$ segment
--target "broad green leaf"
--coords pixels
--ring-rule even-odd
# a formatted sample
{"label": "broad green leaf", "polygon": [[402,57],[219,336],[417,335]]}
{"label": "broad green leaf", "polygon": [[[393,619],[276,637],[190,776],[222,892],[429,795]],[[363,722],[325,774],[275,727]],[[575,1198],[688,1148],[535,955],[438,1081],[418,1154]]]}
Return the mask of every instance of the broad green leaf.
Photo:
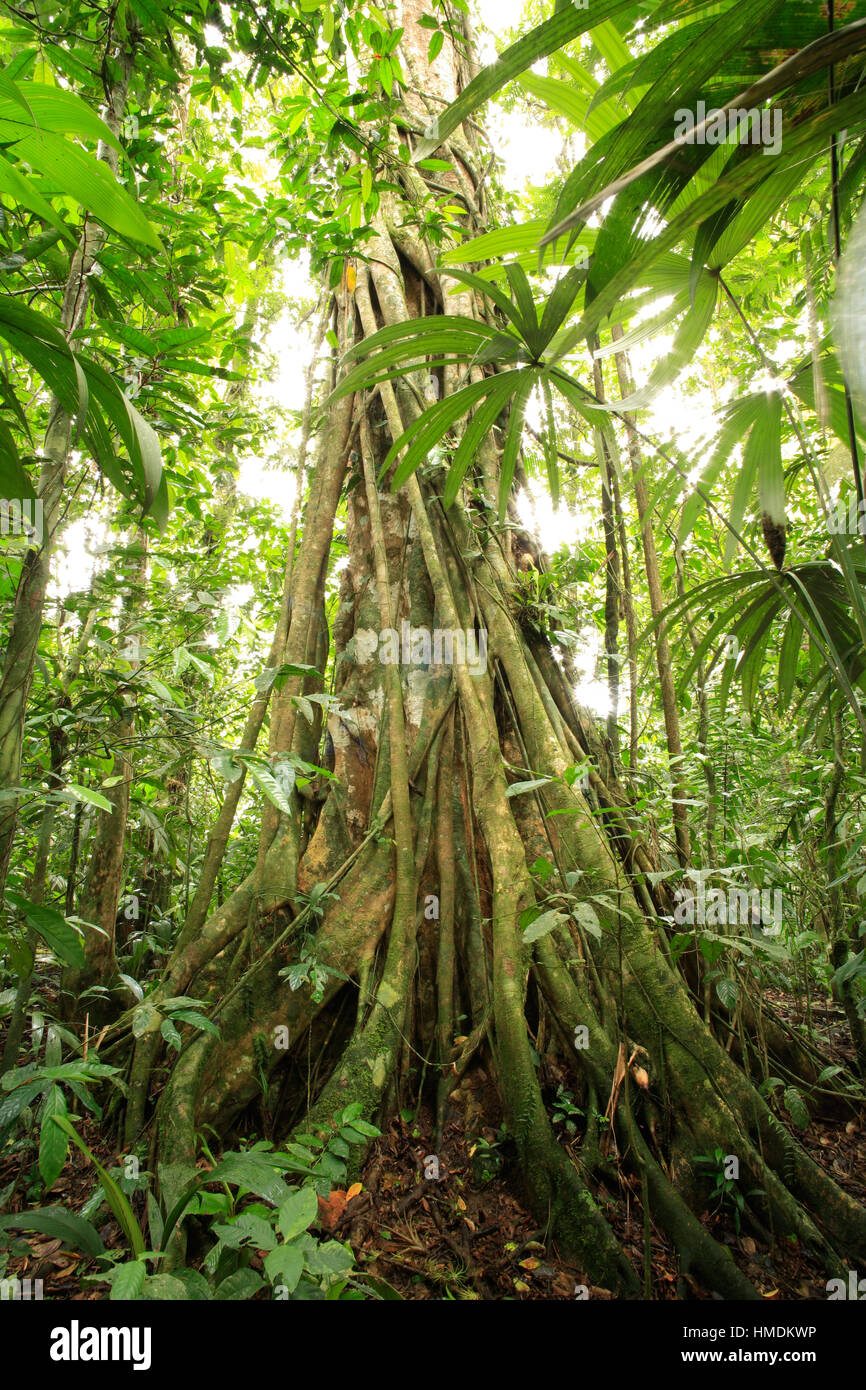
{"label": "broad green leaf", "polygon": [[132,1017],[132,1031],[134,1037],[139,1038],[154,1029],[160,1018],[159,1010],[152,1004],[145,1000],[134,1009]]}
{"label": "broad green leaf", "polygon": [[197,1010],[187,1009],[176,1009],[173,1013],[173,1018],[177,1021],[186,1023],[212,1035],[219,1036],[219,1029],[208,1017]]}
{"label": "broad green leaf", "polygon": [[76,800],[109,812],[113,811],[112,803],[100,793],[75,783],[69,782],[65,788]]}
{"label": "broad green leaf", "polygon": [[309,1187],[301,1187],[289,1195],[282,1203],[279,1209],[279,1230],[285,1241],[289,1241],[307,1229],[315,1218],[318,1211],[318,1204],[315,1191]]}
{"label": "broad green leaf", "polygon": [[135,201],[117,181],[104,163],[61,136],[46,129],[17,138],[13,148],[16,155],[33,169],[45,175],[55,185],[80,204],[112,230],[133,241],[142,243],[162,253],[163,247],[155,231]]}
{"label": "broad green leaf", "polygon": [[218,1301],[240,1301],[250,1299],[265,1286],[264,1280],[251,1268],[246,1267],[237,1270],[222,1280],[217,1287],[214,1294],[214,1299]]}
{"label": "broad green leaf", "polygon": [[17,1119],[21,1112],[30,1106],[33,1100],[46,1090],[46,1082],[42,1080],[28,1082],[18,1086],[0,1102],[0,1136]]}
{"label": "broad green leaf", "polygon": [[59,1086],[54,1085],[46,1096],[42,1115],[38,1163],[40,1172],[47,1192],[59,1176],[65,1163],[69,1145],[68,1136],[51,1121],[55,1115],[65,1115],[67,1111],[66,1101]]}
{"label": "broad green leaf", "polygon": [[21,115],[19,102],[0,85],[0,138],[4,143],[18,139],[20,135],[33,133],[34,126],[41,131],[49,130],[61,135],[75,135],[94,142],[102,141],[123,155],[122,147],[106,123],[74,92],[65,88],[29,81],[21,85],[18,98],[26,97],[24,119]]}
{"label": "broad green leaf", "polygon": [[530,792],[534,791],[550,783],[553,779],[549,777],[541,777],[536,779],[520,781],[510,784],[506,791],[506,796],[510,798]]}
{"label": "broad green leaf", "polygon": [[141,1294],[147,1274],[146,1268],[143,1262],[136,1260],[124,1263],[116,1268],[111,1285],[110,1300],[136,1301]]}
{"label": "broad green leaf", "polygon": [[6,194],[56,228],[68,242],[74,242],[74,237],[52,206],[39,190],[33,180],[25,175],[20,169],[4,156],[0,155],[0,193]]}
{"label": "broad green leaf", "polygon": [[418,143],[413,156],[415,162],[430,155],[459,125],[510,81],[542,58],[547,56],[610,16],[630,8],[632,0],[592,0],[586,9],[568,5],[508,48],[495,62],[473,78],[457,99],[439,115],[429,137]]}
{"label": "broad green leaf", "polygon": [[79,934],[58,910],[43,905],[33,904],[13,890],[7,890],[7,897],[21,912],[28,922],[64,964],[80,969],[85,965],[84,948]]}
{"label": "broad green leaf", "polygon": [[495,383],[467,426],[452,460],[443,494],[443,505],[447,508],[454,504],[468,467],[477,459],[479,448],[497,419],[520,384],[522,373],[512,371],[501,374],[494,379]]}
{"label": "broad green leaf", "polygon": [[298,1244],[283,1244],[269,1252],[264,1261],[264,1267],[273,1285],[283,1284],[290,1293],[296,1288],[304,1269],[304,1252]]}
{"label": "broad green leaf", "polygon": [[[246,767],[251,777],[261,789],[276,808],[287,815],[292,815],[292,807],[290,802],[271,771],[256,760],[246,757],[239,753],[237,757]],[[298,703],[302,702],[307,705],[307,714],[308,722],[312,724],[314,716],[313,706],[301,696],[296,696],[295,699]]]}
{"label": "broad green leaf", "polygon": [[585,132],[593,142],[616,126],[620,120],[608,103],[588,114],[590,99],[588,94],[575,90],[573,84],[557,78],[543,77],[531,72],[524,72],[519,80],[522,87],[547,105],[550,109],[563,115],[573,123],[576,128]]}
{"label": "broad green leaf", "polygon": [[285,1199],[287,1190],[284,1182],[280,1179],[264,1157],[254,1153],[230,1153],[223,1155],[220,1161],[206,1176],[206,1182],[218,1181],[244,1187],[279,1207]]}
{"label": "broad green leaf", "polygon": [[177,1276],[161,1272],[147,1276],[140,1292],[139,1299],[146,1301],[187,1301],[190,1296],[188,1289],[184,1281]]}
{"label": "broad green leaf", "polygon": [[306,1260],[307,1267],[314,1276],[337,1276],[351,1270],[354,1264],[353,1252],[339,1242],[329,1241],[318,1245],[308,1253]]}
{"label": "broad green leaf", "polygon": [[529,944],[545,936],[554,930],[566,920],[566,914],[558,910],[549,910],[539,915],[522,931],[522,939],[524,943]]}
{"label": "broad green leaf", "polygon": [[496,383],[502,379],[495,376],[489,376],[480,381],[474,382],[440,401],[422,414],[391,447],[380,472],[383,476],[405,446],[406,453],[395,470],[391,486],[393,491],[397,491],[420,463],[425,460],[431,448],[473,407],[492,391],[502,393],[502,387]]}
{"label": "broad green leaf", "polygon": [[31,126],[36,124],[31,107],[20,89],[6,71],[0,70],[0,102],[4,106],[10,104],[24,112]]}
{"label": "broad green leaf", "polygon": [[88,1221],[60,1206],[32,1209],[21,1213],[0,1217],[0,1229],[19,1229],[27,1231],[35,1231],[61,1241],[65,1245],[83,1252],[95,1259],[104,1254],[105,1248],[96,1228]]}
{"label": "broad green leaf", "polygon": [[590,904],[583,902],[577,902],[572,910],[572,914],[584,931],[597,939],[601,939],[601,929],[596,912]]}

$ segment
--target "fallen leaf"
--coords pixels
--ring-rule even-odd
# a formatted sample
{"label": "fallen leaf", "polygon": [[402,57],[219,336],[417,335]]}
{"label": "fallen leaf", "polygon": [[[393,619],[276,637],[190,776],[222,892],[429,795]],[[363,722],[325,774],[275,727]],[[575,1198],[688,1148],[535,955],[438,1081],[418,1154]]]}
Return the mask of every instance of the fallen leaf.
{"label": "fallen leaf", "polygon": [[346,1208],[347,1195],[345,1191],[337,1189],[332,1191],[329,1198],[318,1197],[319,1217],[322,1224],[327,1230],[333,1230]]}
{"label": "fallen leaf", "polygon": [[60,1239],[55,1239],[42,1244],[34,1242],[30,1243],[30,1248],[34,1257],[42,1259],[54,1254],[60,1250],[62,1243]]}

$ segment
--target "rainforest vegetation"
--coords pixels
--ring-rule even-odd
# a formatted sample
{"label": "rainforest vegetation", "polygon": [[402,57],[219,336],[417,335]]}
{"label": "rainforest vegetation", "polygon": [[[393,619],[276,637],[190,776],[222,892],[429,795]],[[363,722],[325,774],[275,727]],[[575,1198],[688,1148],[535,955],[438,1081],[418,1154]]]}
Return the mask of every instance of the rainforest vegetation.
{"label": "rainforest vegetation", "polygon": [[866,1265],[866,493],[866,4],[861,0],[531,0],[505,15],[489,0],[9,0],[0,16],[0,1280],[42,1279],[45,1297],[143,1300],[826,1299]]}

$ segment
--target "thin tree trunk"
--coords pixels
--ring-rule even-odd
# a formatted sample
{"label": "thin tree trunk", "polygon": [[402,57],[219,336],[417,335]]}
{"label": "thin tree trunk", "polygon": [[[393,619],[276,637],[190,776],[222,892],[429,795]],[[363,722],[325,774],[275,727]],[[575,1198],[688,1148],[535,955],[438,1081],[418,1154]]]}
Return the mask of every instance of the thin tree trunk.
{"label": "thin tree trunk", "polygon": [[[715,839],[715,829],[717,817],[717,783],[715,765],[709,749],[709,710],[706,687],[705,665],[701,659],[696,666],[696,676],[698,707],[698,729],[697,733],[698,753],[707,786],[707,809],[704,832],[706,849],[706,865],[713,869],[717,864],[717,857]],[[682,550],[675,541],[674,546],[678,596],[685,598],[685,558]],[[690,611],[686,610],[686,628],[693,651],[697,650],[699,643],[698,635],[695,630]]]}
{"label": "thin tree trunk", "polygon": [[[838,801],[845,775],[843,722],[841,713],[837,710],[833,725],[833,769],[826,797],[824,833],[823,837],[828,879],[828,920],[830,940],[830,958],[835,971],[839,972],[848,960],[851,944],[846,918],[843,890],[840,882]],[[844,1009],[860,1075],[866,1077],[866,1022],[858,1011],[858,998],[851,979],[834,984],[834,993]]]}
{"label": "thin tree trunk", "polygon": [[[615,512],[613,496],[615,466],[602,431],[596,430],[596,447],[599,455],[602,509],[602,526],[605,548],[605,643],[609,708],[607,718],[608,739],[615,759],[619,759],[619,688],[620,684],[619,613],[621,598],[620,562],[617,547]],[[603,378],[599,359],[593,358],[594,381],[596,394],[601,401],[605,399]],[[590,342],[591,350],[598,346],[598,337],[594,335]]]}
{"label": "thin tree trunk", "polygon": [[[120,685],[114,696],[115,713],[105,733],[104,743],[113,755],[111,785],[100,789],[112,809],[100,809],[79,903],[79,915],[84,923],[84,967],[64,971],[65,1010],[69,1016],[90,1013],[92,1021],[102,1024],[128,1001],[128,993],[122,985],[115,952],[116,925],[123,882],[125,842],[134,759],[135,714],[133,689]],[[140,558],[130,578],[117,635],[118,648],[128,641],[123,654],[134,672],[140,667],[137,640],[129,636],[146,589],[147,567],[146,535],[139,531]],[[85,991],[95,991],[83,1003],[78,997]]]}
{"label": "thin tree trunk", "polygon": [[[670,649],[665,627],[661,622],[655,634],[655,649],[671,776],[672,814],[677,853],[681,867],[688,868],[691,859],[686,786],[684,776],[682,747]],[[657,622],[664,606],[649,500],[642,471],[643,465],[637,436],[631,427],[630,417],[625,415],[628,438],[628,449],[640,524],[649,597],[653,619]],[[620,390],[625,399],[634,391],[625,353],[615,353]],[[621,325],[614,324],[611,331],[615,340],[623,336]]]}
{"label": "thin tree trunk", "polygon": [[622,571],[622,591],[623,607],[626,623],[627,651],[629,678],[629,770],[634,773],[638,764],[638,719],[639,707],[638,688],[637,635],[631,579],[631,565],[628,549],[628,539],[622,507],[619,481],[615,473],[612,480],[613,496]]}
{"label": "thin tree trunk", "polygon": [[[43,536],[39,548],[29,551],[20,577],[0,684],[0,791],[8,792],[19,785],[21,777],[24,719],[42,625],[44,603],[56,541],[63,518],[63,495],[72,439],[72,422],[57,400],[52,397],[38,489],[43,506]],[[90,274],[108,236],[103,226],[86,218],[79,245],[73,257],[62,306],[61,323],[69,340],[85,320],[90,298]],[[131,46],[115,55],[119,74],[109,90],[104,120],[116,136],[121,130],[135,49]],[[14,794],[5,796],[0,804],[0,900],[2,904],[17,819],[18,797]],[[119,156],[116,150],[100,141],[97,157],[117,174]]]}
{"label": "thin tree trunk", "polygon": [[[33,975],[37,938],[35,930],[28,926],[24,935],[22,964],[19,973],[0,1068],[1,1075],[16,1065]],[[27,891],[28,901],[40,906],[44,898],[54,825],[57,809],[56,803],[50,802],[45,805],[40,822],[33,868]],[[58,714],[69,707],[68,692],[79,671],[82,659],[89,643],[97,612],[95,604],[89,611],[76,645],[67,663],[61,682],[61,693],[54,705]],[[50,792],[60,790],[63,785],[62,769],[67,757],[68,739],[61,727],[55,726],[49,734],[51,749],[51,766],[47,781]]]}

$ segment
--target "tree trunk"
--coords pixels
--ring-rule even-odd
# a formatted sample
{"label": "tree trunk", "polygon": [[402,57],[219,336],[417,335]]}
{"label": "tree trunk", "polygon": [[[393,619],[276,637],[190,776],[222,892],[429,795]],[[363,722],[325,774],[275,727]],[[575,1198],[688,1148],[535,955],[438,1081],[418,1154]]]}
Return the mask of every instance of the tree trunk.
{"label": "tree trunk", "polygon": [[[197,1036],[178,1058],[156,1108],[158,1178],[169,1206],[194,1169],[196,1132],[208,1124],[223,1132],[260,1093],[260,1063],[273,1072],[289,1055],[274,1044],[278,1027],[302,1056],[315,1021],[332,1016],[351,991],[356,1025],[323,1062],[324,1081],[301,1126],[328,1131],[334,1110],[359,1101],[368,1119],[388,1110],[405,1079],[404,1049],[435,1060],[432,1092],[441,1127],[456,1073],[480,1058],[497,1083],[503,1116],[517,1151],[526,1196],[539,1221],[596,1285],[637,1294],[641,1285],[593,1194],[605,1161],[589,1143],[578,1166],[555,1140],[526,1026],[527,994],[541,999],[556,1025],[552,1048],[608,1105],[623,1164],[641,1177],[654,1216],[678,1248],[681,1264],[727,1298],[757,1298],[757,1292],[680,1195],[693,1189],[692,1156],[718,1147],[738,1157],[747,1207],[756,1221],[808,1243],[835,1275],[846,1258],[866,1257],[866,1215],[808,1158],[702,1021],[684,982],[668,960],[665,928],[643,875],[658,867],[635,827],[600,737],[569,691],[549,649],[521,629],[510,533],[497,534],[476,496],[497,497],[498,455],[492,440],[482,447],[463,494],[447,513],[437,496],[443,473],[427,464],[396,495],[375,486],[386,451],[430,398],[429,374],[419,373],[331,404],[312,478],[292,590],[286,661],[309,662],[323,640],[319,614],[336,508],[345,488],[348,556],[333,639],[338,709],[328,712],[327,739],[337,780],[314,810],[295,792],[291,816],[267,809],[257,869],[178,948],[151,1002],[191,991],[214,1003],[221,1036]],[[427,192],[417,168],[397,165],[403,193],[384,195],[355,283],[337,296],[336,324],[341,351],[380,328],[429,312],[485,314],[473,292],[447,293],[415,216]],[[401,57],[411,82],[402,116],[416,135],[460,87],[465,63],[447,40],[434,69],[427,66],[423,0],[405,0]],[[483,227],[487,209],[470,131],[445,142],[470,211],[465,230]],[[130,1114],[141,1120],[159,1044],[159,1014],[136,1050],[130,1081]],[[279,701],[278,750],[306,749],[309,726],[298,715],[296,678]],[[520,918],[553,884],[563,920],[556,930],[527,945]],[[304,949],[328,974],[318,999],[308,984],[291,991],[280,974]],[[467,652],[487,634],[486,662],[447,658],[423,636],[437,630],[463,634]],[[552,779],[536,792],[508,797],[509,784],[531,775]],[[588,756],[593,767],[586,792],[565,772]],[[541,857],[555,870],[544,891],[530,868]],[[459,372],[449,368],[437,387],[455,390]],[[638,1047],[644,1071],[632,1069]]]}
{"label": "tree trunk", "polygon": [[[833,723],[833,747],[834,763],[825,803],[825,820],[823,837],[827,871],[827,919],[829,930],[830,960],[835,972],[839,972],[846,964],[853,949],[847,921],[840,869],[840,831],[838,811],[838,801],[845,775],[843,718],[837,711]],[[858,1010],[858,999],[852,979],[843,977],[834,987],[834,992],[844,1010],[856,1059],[856,1067],[861,1076],[866,1077],[866,1022]]]}
{"label": "tree trunk", "polygon": [[[78,674],[82,659],[90,641],[97,611],[95,604],[88,613],[76,645],[71,654],[61,681],[61,693],[54,708],[59,721],[50,730],[51,762],[47,783],[52,793],[63,787],[63,767],[67,757],[68,735],[59,720],[63,712],[69,709],[69,691]],[[23,968],[19,972],[0,1068],[1,1074],[16,1066],[33,976],[38,935],[32,927],[26,928],[22,949]],[[28,900],[40,906],[44,899],[57,806],[50,802],[45,805],[40,821],[33,869],[28,884]]]}
{"label": "tree trunk", "polygon": [[[683,773],[683,756],[670,649],[665,626],[662,622],[656,632],[654,642],[671,775],[673,824],[678,858],[682,867],[687,868],[691,861],[686,786]],[[648,591],[653,619],[657,622],[664,606],[648,495],[637,438],[630,426],[630,418],[627,414],[628,448],[641,531]],[[624,398],[633,394],[633,386],[625,353],[616,353],[616,363],[620,387]],[[615,339],[622,336],[621,325],[612,326],[612,335]]]}
{"label": "tree trunk", "polygon": [[[57,400],[52,398],[37,495],[43,503],[43,535],[38,548],[29,551],[20,576],[9,635],[0,676],[0,791],[8,793],[0,802],[0,899],[2,903],[17,821],[18,795],[9,791],[20,784],[25,713],[42,625],[43,609],[57,535],[63,519],[63,496],[72,439],[72,422]],[[102,225],[85,219],[84,230],[72,261],[64,295],[61,323],[69,340],[85,321],[90,298],[89,277],[108,236]],[[119,75],[111,86],[103,117],[115,136],[121,129],[132,66],[132,51],[123,48],[117,55]],[[116,150],[100,141],[97,155],[116,175],[119,157]]]}

